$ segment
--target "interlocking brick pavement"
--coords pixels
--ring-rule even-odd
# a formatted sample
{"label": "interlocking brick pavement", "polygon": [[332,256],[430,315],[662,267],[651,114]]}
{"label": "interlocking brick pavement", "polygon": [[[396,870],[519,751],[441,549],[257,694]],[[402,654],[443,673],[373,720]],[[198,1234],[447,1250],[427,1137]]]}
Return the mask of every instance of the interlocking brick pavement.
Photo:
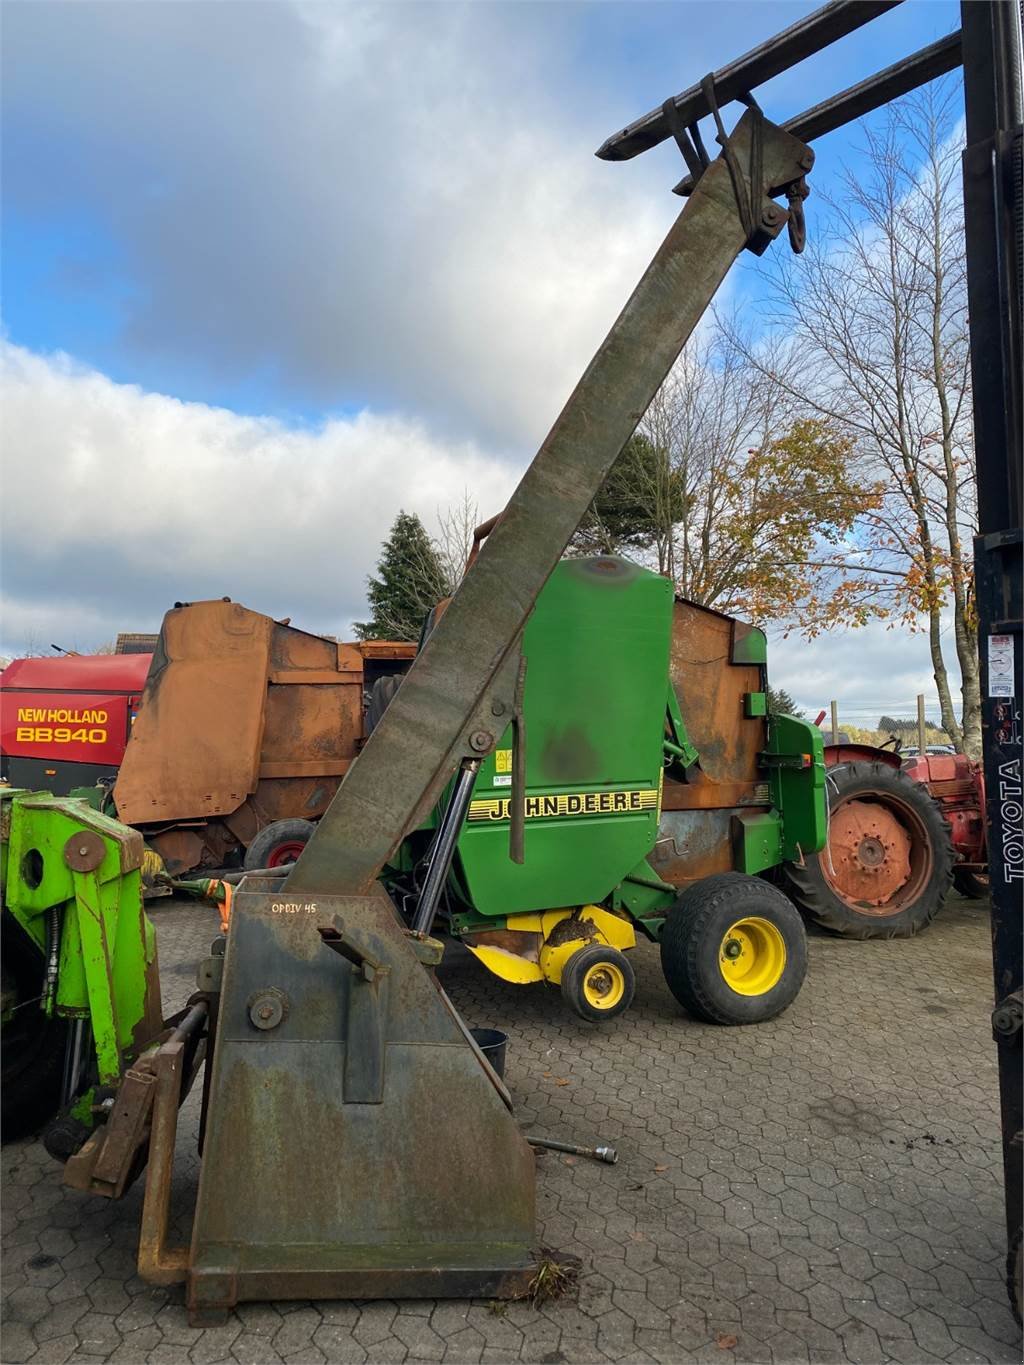
{"label": "interlocking brick pavement", "polygon": [[[578,1299],[543,1305],[453,1301],[243,1304],[225,1327],[190,1329],[179,1289],[145,1285],[134,1272],[141,1189],[114,1205],[67,1191],[39,1143],[12,1144],[3,1152],[3,1324],[0,1352],[4,1365],[123,1362],[133,1365],[311,1365],[315,1362],[686,1362],[1019,1362],[1020,1338],[1006,1305],[995,1060],[988,1024],[991,994],[988,920],[984,905],[953,899],[928,933],[917,941],[860,944],[812,936],[808,980],[796,1004],[780,1019],[755,1028],[725,1029],[695,1024],[677,1008],[661,977],[655,948],[636,950],[637,1004],[611,1026],[591,1027],[567,1013],[556,990],[503,986],[457,948],[443,968],[445,983],[470,1024],[505,1028],[512,1036],[506,1073],[522,1124],[544,1135],[581,1143],[611,1141],[621,1153],[616,1167],[548,1154],[538,1159],[539,1240],[582,1259]],[[213,915],[200,907],[158,902],[155,909],[167,1006],[180,1005],[211,936]],[[182,1114],[173,1213],[179,1236],[186,1236],[197,1178],[195,1095]]]}

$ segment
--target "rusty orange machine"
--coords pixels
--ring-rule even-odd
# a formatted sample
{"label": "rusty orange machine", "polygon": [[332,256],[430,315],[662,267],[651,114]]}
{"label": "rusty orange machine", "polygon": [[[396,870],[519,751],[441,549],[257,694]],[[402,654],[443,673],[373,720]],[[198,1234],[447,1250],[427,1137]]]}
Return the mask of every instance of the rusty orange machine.
{"label": "rusty orange machine", "polygon": [[177,605],[165,615],[133,729],[112,793],[118,819],[139,829],[173,876],[201,867],[220,867],[241,859],[247,868],[272,867],[295,861],[363,744],[366,695],[378,679],[406,671],[417,649],[413,643],[372,641],[343,643],[307,633],[226,599]]}

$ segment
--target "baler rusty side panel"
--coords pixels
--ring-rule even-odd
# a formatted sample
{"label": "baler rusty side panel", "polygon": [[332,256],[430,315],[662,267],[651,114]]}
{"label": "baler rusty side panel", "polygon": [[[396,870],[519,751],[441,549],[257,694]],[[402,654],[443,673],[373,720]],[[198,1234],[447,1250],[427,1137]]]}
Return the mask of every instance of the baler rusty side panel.
{"label": "baler rusty side panel", "polygon": [[700,774],[688,783],[667,780],[663,805],[667,809],[718,808],[745,803],[743,798],[753,799],[755,786],[763,788],[761,804],[768,805],[768,792],[758,758],[766,747],[767,725],[765,716],[747,716],[745,697],[764,692],[764,663],[747,661],[764,653],[761,648],[751,648],[751,640],[763,641],[763,637],[750,626],[696,603],[677,598],[674,609],[670,664],[670,675],[690,739],[700,755]]}
{"label": "baler rusty side panel", "polygon": [[303,632],[232,602],[219,600],[176,607],[165,616],[136,723],[113,793],[119,819],[142,827],[174,873],[203,864],[221,866],[235,847],[248,844],[259,829],[276,820],[294,817],[315,820],[326,810],[363,740],[363,693],[368,673],[399,670],[414,656],[414,645],[401,642],[342,643]]}
{"label": "baler rusty side panel", "polygon": [[174,608],[165,615],[133,733],[113,793],[119,819],[133,825],[207,818],[231,813],[256,789],[262,740],[272,620],[237,604],[218,601]]}

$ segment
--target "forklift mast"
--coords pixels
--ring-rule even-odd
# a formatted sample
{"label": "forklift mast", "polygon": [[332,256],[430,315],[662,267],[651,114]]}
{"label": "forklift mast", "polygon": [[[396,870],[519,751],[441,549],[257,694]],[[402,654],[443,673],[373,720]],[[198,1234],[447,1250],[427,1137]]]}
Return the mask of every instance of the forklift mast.
{"label": "forklift mast", "polygon": [[1024,233],[1024,192],[1022,188],[1022,6],[1015,0],[980,5],[964,0],[962,11],[967,144],[963,162],[979,533],[975,540],[975,573],[980,661],[987,834],[990,874],[995,1007],[991,1018],[998,1060],[1008,1243],[1008,1283],[1011,1301],[1020,1312],[1022,1289],[1021,1215],[1024,1112],[1022,1108],[1022,892],[1024,888],[1024,785],[1022,781],[1022,449],[1022,237]]}

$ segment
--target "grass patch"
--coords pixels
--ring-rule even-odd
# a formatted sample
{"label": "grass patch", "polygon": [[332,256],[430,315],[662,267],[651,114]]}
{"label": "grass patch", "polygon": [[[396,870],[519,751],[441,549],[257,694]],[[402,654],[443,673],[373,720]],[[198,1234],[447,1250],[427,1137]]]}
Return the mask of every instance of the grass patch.
{"label": "grass patch", "polygon": [[578,1283],[579,1267],[578,1261],[558,1260],[550,1253],[542,1249],[538,1259],[537,1270],[529,1285],[524,1297],[530,1300],[535,1308],[551,1301],[563,1298],[575,1292]]}

